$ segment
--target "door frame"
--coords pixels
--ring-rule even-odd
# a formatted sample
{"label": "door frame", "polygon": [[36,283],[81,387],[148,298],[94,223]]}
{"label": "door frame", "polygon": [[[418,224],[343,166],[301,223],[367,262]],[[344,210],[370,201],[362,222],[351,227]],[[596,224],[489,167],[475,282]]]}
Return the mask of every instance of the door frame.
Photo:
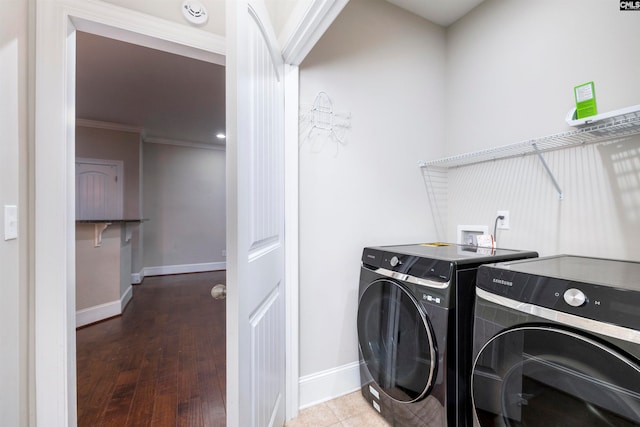
{"label": "door frame", "polygon": [[76,396],[75,296],[75,31],[79,30],[224,65],[225,42],[223,37],[102,2],[81,0],[36,0],[35,101],[35,132],[34,153],[31,165],[35,209],[32,218],[32,271],[34,296],[31,304],[33,324],[31,331],[33,370],[31,383],[35,388],[30,394],[36,421],[54,426],[75,426],[77,422]]}
{"label": "door frame", "polygon": [[[31,199],[34,207],[29,219],[29,227],[32,232],[28,242],[31,248],[29,255],[32,296],[29,309],[32,321],[30,332],[31,352],[30,403],[35,419],[53,426],[75,426],[77,422],[76,398],[75,289],[75,31],[79,30],[224,65],[225,37],[100,1],[88,0],[35,0],[35,88],[33,153],[29,162]],[[298,101],[297,67],[349,0],[309,0],[305,7],[297,10],[287,24],[291,29],[283,49],[285,62],[296,68],[287,84],[292,89],[285,115],[287,125],[285,170],[287,182],[292,183],[285,191],[286,243],[292,244],[285,253],[285,281],[287,326],[287,420],[298,413],[298,245],[298,197],[297,193],[298,171],[297,143]],[[296,20],[299,25],[288,24]]]}

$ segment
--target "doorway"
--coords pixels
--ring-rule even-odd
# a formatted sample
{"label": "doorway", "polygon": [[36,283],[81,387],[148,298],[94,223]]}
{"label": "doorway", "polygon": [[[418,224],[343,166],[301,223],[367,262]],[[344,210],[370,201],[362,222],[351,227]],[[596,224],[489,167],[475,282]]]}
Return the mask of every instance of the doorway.
{"label": "doorway", "polygon": [[[224,37],[168,22],[102,2],[83,2],[76,0],[52,0],[36,2],[37,24],[35,34],[35,116],[33,154],[30,160],[31,194],[37,195],[29,222],[32,233],[29,241],[33,298],[30,307],[35,314],[32,325],[33,394],[34,416],[60,426],[72,425],[76,418],[75,328],[72,320],[75,316],[75,288],[69,285],[75,282],[74,218],[68,213],[74,211],[73,166],[75,135],[74,119],[75,97],[75,39],[77,30],[220,63],[225,62],[226,42]],[[297,274],[297,65],[289,66],[285,84],[289,87],[286,117],[291,126],[287,131],[288,146],[285,160],[288,189],[286,193],[287,229],[287,309],[287,399],[289,411],[296,413],[298,404]],[[298,64],[345,5],[347,0],[335,0],[328,3],[315,0],[305,11],[301,9],[297,21],[306,23],[290,38],[285,50],[286,63]],[[234,387],[239,378],[231,375],[227,387]],[[232,177],[237,177],[235,169],[226,172]]]}
{"label": "doorway", "polygon": [[75,405],[76,397],[75,321],[75,238],[74,207],[75,109],[75,55],[77,30],[218,63],[224,64],[225,43],[224,38],[136,13],[101,2],[43,1],[36,4],[38,23],[35,33],[36,55],[35,68],[35,138],[32,162],[33,184],[30,194],[36,194],[35,209],[30,221],[33,232],[30,240],[33,284],[33,340],[34,388],[33,397],[36,418],[48,420],[55,425],[73,425],[77,417]]}
{"label": "doorway", "polygon": [[[123,188],[124,202],[119,208],[119,213],[95,218],[145,220],[141,225],[129,226],[131,235],[121,239],[120,257],[131,258],[120,263],[131,270],[115,285],[121,295],[109,295],[114,301],[91,300],[102,304],[90,308],[81,296],[87,294],[86,259],[95,260],[97,256],[88,257],[84,252],[102,251],[106,248],[76,247],[76,275],[76,307],[83,312],[97,311],[106,304],[124,307],[131,300],[125,296],[133,294],[133,314],[124,313],[121,319],[106,319],[103,324],[86,326],[77,334],[78,398],[78,421],[85,424],[96,410],[95,405],[106,400],[103,411],[108,412],[113,406],[130,405],[132,413],[139,411],[140,399],[127,400],[120,396],[119,386],[106,379],[100,380],[89,372],[111,372],[123,360],[115,355],[105,364],[96,352],[88,351],[87,346],[97,347],[92,338],[103,335],[107,339],[131,340],[131,335],[109,335],[102,330],[118,323],[123,328],[139,328],[139,307],[145,303],[134,299],[151,297],[145,286],[153,286],[164,274],[191,273],[216,270],[224,277],[226,238],[225,207],[224,95],[225,89],[224,66],[82,31],[76,31],[76,129],[75,136],[76,158],[87,157],[99,159],[91,163],[121,162],[124,170],[114,182]],[[189,276],[170,276],[176,286],[189,286]],[[178,412],[169,401],[160,400],[166,413]],[[142,383],[134,382],[137,394],[148,385],[149,377]],[[148,343],[161,338],[140,334],[140,340]],[[144,369],[131,357],[129,370]],[[218,334],[216,344],[224,350],[224,335]],[[193,411],[200,413],[199,407],[190,407],[182,410]],[[162,329],[148,327],[155,333],[162,333]],[[149,353],[149,360],[155,360],[156,353]],[[77,173],[76,182],[82,183],[81,175]],[[130,285],[144,281],[140,288]],[[179,349],[178,341],[169,347]],[[163,377],[166,388],[171,386]],[[191,319],[184,315],[184,323]],[[112,342],[119,349],[120,343]]]}

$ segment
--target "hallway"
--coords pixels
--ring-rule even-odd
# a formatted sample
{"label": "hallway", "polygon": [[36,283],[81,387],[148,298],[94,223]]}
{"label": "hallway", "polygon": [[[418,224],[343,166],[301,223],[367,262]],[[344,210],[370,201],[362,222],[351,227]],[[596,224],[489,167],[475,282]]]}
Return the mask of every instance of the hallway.
{"label": "hallway", "polygon": [[77,330],[78,426],[226,426],[225,320],[226,316],[225,300],[214,300],[209,293],[216,283],[225,283],[225,271],[213,272],[151,277],[145,278],[143,284],[134,286],[132,300],[126,308],[123,315]]}

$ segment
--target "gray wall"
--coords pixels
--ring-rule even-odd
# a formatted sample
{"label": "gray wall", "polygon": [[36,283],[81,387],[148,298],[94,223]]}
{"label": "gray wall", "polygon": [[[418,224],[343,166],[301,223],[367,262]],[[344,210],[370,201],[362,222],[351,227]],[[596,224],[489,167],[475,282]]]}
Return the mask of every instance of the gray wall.
{"label": "gray wall", "polygon": [[225,186],[225,151],[160,144],[146,143],[143,146],[143,180],[144,184],[143,207],[144,216],[150,219],[144,226],[143,236],[144,246],[144,267],[150,267],[217,262],[225,262],[222,252],[226,247]]}
{"label": "gray wall", "polygon": [[135,133],[77,126],[76,135],[76,157],[118,160],[124,161],[124,218],[144,217],[150,220],[133,229],[131,245],[132,257],[132,273],[139,273],[146,267],[184,266],[207,263],[225,263],[225,258],[222,252],[226,247],[225,188],[225,151],[174,145],[146,143],[141,144],[139,135]]}
{"label": "gray wall", "polygon": [[141,215],[140,170],[141,159],[140,154],[140,137],[138,133],[120,131],[77,126],[76,131],[76,158],[90,158],[110,160],[121,160],[124,164],[124,189],[123,214],[125,218],[137,218]]}
{"label": "gray wall", "polygon": [[[124,218],[138,218],[142,217],[141,204],[141,146],[140,135],[137,133],[106,129],[93,128],[81,126],[76,126],[76,158],[89,158],[113,160],[121,160],[124,164],[124,188],[123,214]],[[137,273],[143,268],[142,261],[142,247],[140,227],[132,227],[131,246],[132,257],[131,261],[132,273]]]}
{"label": "gray wall", "polygon": [[[13,426],[24,425],[28,422],[27,404],[28,400],[27,371],[29,358],[28,351],[28,315],[27,311],[28,295],[27,252],[28,246],[27,221],[28,204],[27,195],[28,97],[27,91],[29,74],[27,69],[28,45],[27,2],[20,0],[10,0],[2,3],[3,9],[0,15],[0,127],[3,136],[0,145],[0,228],[0,289],[2,293],[0,300],[0,385],[0,425]],[[19,215],[19,237],[15,240],[4,241],[4,205],[17,205]]]}
{"label": "gray wall", "polygon": [[[123,243],[121,225],[111,225],[102,233],[102,243],[100,247],[94,247],[94,229],[93,224],[78,224],[76,228],[76,312],[119,301],[124,293],[131,284],[130,261],[124,258],[130,253],[130,249],[123,247],[131,245]],[[121,283],[121,265],[124,261],[129,268],[128,275],[125,281]]]}
{"label": "gray wall", "polygon": [[[567,113],[574,105],[573,86],[594,80],[599,112],[605,112],[639,104],[640,90],[637,73],[640,68],[640,57],[625,41],[640,39],[640,27],[637,14],[619,10],[618,3],[595,0],[544,0],[526,3],[500,0],[489,0],[447,30],[447,155],[507,144],[571,130],[564,120]],[[567,253],[640,260],[640,242],[637,237],[640,224],[640,175],[639,158],[640,138],[636,138],[620,144],[582,147],[544,154],[565,195],[561,202],[551,180],[536,157],[499,161],[449,171],[448,237],[453,240],[457,224],[482,224],[492,229],[497,210],[510,210],[511,229],[498,232],[498,244],[504,247],[535,249],[543,255]]]}
{"label": "gray wall", "polygon": [[443,155],[444,121],[445,34],[443,29],[381,0],[352,0],[303,62],[300,69],[300,101],[303,113],[308,110],[319,92],[325,92],[332,98],[334,113],[351,112],[351,128],[346,131],[346,143],[342,145],[321,134],[309,141],[303,133],[300,149],[300,373],[304,376],[344,365],[357,360],[356,313],[360,256],[364,246],[371,245],[416,242],[432,239],[435,232],[429,218],[429,208],[417,162],[421,159]]}

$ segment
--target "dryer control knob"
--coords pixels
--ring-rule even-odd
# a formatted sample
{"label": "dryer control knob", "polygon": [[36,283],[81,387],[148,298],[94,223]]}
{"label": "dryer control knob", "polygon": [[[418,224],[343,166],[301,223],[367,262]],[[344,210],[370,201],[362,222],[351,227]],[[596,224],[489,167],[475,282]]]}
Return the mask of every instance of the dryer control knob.
{"label": "dryer control knob", "polygon": [[579,307],[583,305],[586,301],[586,295],[580,290],[575,288],[571,288],[566,290],[564,294],[564,299],[566,303],[574,307]]}
{"label": "dryer control knob", "polygon": [[393,267],[398,266],[396,265],[400,264],[400,260],[395,256],[393,256],[390,261],[390,265]]}

